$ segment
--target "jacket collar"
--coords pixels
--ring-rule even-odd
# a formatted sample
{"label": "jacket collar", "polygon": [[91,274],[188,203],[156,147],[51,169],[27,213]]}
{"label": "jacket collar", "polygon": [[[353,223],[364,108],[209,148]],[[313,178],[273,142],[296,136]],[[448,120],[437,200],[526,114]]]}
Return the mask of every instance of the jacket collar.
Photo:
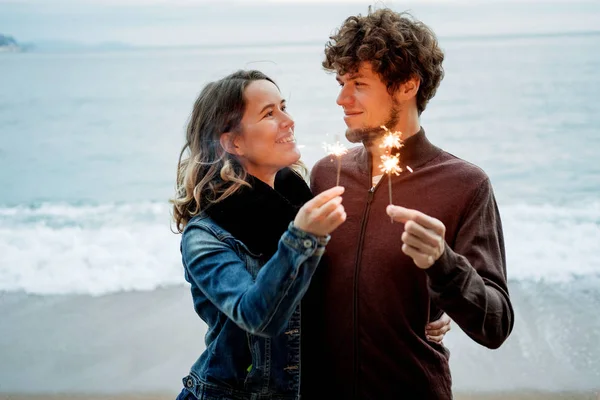
{"label": "jacket collar", "polygon": [[[442,150],[432,144],[428,139],[422,126],[417,133],[403,141],[403,147],[396,151],[400,156],[400,165],[403,169],[407,166],[414,170],[426,164],[440,154]],[[370,176],[371,166],[373,161],[369,152],[365,146],[363,146],[356,154],[356,162],[362,172]]]}
{"label": "jacket collar", "polygon": [[289,168],[285,168],[276,175],[274,189],[257,178],[249,176],[247,180],[251,187],[244,186],[235,193],[222,201],[211,205],[205,211],[214,221],[247,246],[251,252],[261,256],[261,258],[268,259],[277,251],[279,239],[304,203],[313,197],[306,183],[299,175]]}

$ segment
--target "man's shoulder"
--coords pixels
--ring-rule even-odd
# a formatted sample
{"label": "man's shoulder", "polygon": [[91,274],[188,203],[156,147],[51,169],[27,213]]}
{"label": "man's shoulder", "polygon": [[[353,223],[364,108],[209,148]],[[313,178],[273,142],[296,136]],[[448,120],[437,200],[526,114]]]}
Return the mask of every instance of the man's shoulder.
{"label": "man's shoulder", "polygon": [[481,184],[482,182],[489,181],[489,178],[487,174],[482,168],[475,164],[446,151],[444,149],[436,162],[441,166],[444,167],[445,174],[476,184]]}

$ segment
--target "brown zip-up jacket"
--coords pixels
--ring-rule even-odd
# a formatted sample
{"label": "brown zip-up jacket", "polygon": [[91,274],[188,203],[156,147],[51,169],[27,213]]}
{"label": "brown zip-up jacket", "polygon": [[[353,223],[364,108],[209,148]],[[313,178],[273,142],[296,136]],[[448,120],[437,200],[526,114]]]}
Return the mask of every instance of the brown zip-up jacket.
{"label": "brown zip-up jacket", "polygon": [[[428,270],[419,269],[401,250],[402,223],[392,223],[385,211],[389,202],[388,177],[384,176],[374,189],[371,184],[371,159],[364,146],[355,147],[342,157],[340,184],[346,188],[342,199],[348,218],[332,235],[321,264],[302,305],[303,330],[301,379],[303,398],[311,400],[323,397],[337,399],[452,399],[451,378],[448,363],[449,353],[445,346],[428,341],[425,336],[425,325],[445,312],[475,341],[489,348],[498,348],[510,334],[514,319],[507,286],[504,244],[500,217],[489,179],[481,169],[432,145],[422,129],[406,141],[400,152],[401,166],[410,166],[414,173],[406,171],[392,178],[393,203],[425,213],[442,221],[446,227],[446,251]],[[337,161],[327,157],[317,163],[311,173],[311,185],[314,195],[336,185]]]}

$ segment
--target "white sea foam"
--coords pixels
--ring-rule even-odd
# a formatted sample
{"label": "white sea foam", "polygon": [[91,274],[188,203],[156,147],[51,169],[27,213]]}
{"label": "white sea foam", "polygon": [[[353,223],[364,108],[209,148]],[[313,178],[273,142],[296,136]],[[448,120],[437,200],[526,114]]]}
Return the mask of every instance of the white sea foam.
{"label": "white sea foam", "polygon": [[509,279],[522,280],[542,280],[550,282],[565,282],[574,278],[600,274],[600,203],[572,208],[544,205],[540,206],[522,205],[506,207],[501,210],[504,228]]}
{"label": "white sea foam", "polygon": [[66,205],[45,205],[34,208],[0,208],[0,290],[45,294],[85,293],[96,295],[117,291],[140,290],[151,290],[160,286],[184,283],[179,250],[179,236],[170,232],[169,211],[166,205],[149,203],[141,205],[107,205],[74,207]]}
{"label": "white sea foam", "polygon": [[[157,203],[132,205],[122,205],[74,206],[62,204],[46,204],[35,207],[20,207],[0,208],[0,291],[24,291],[28,293],[47,294],[85,293],[95,295],[118,291],[141,290],[152,290],[160,286],[184,284],[179,247],[180,236],[170,232],[169,205]],[[501,209],[505,233],[509,279],[554,282],[566,282],[579,277],[600,276],[600,203],[577,208],[526,205],[508,206]]]}

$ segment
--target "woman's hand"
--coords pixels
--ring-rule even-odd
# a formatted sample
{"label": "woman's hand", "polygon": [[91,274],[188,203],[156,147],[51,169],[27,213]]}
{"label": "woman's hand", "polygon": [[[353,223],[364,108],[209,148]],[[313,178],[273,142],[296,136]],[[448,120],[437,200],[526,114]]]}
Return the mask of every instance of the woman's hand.
{"label": "woman's hand", "polygon": [[451,328],[451,320],[449,316],[444,312],[441,317],[437,320],[430,323],[426,325],[426,331],[425,331],[427,339],[433,342],[436,342],[441,344],[445,335]]}
{"label": "woman's hand", "polygon": [[341,194],[344,192],[344,188],[340,186],[336,186],[321,193],[305,204],[299,211],[294,221],[294,226],[304,231],[317,236],[325,236],[329,234],[345,221],[346,215],[342,202]]}

